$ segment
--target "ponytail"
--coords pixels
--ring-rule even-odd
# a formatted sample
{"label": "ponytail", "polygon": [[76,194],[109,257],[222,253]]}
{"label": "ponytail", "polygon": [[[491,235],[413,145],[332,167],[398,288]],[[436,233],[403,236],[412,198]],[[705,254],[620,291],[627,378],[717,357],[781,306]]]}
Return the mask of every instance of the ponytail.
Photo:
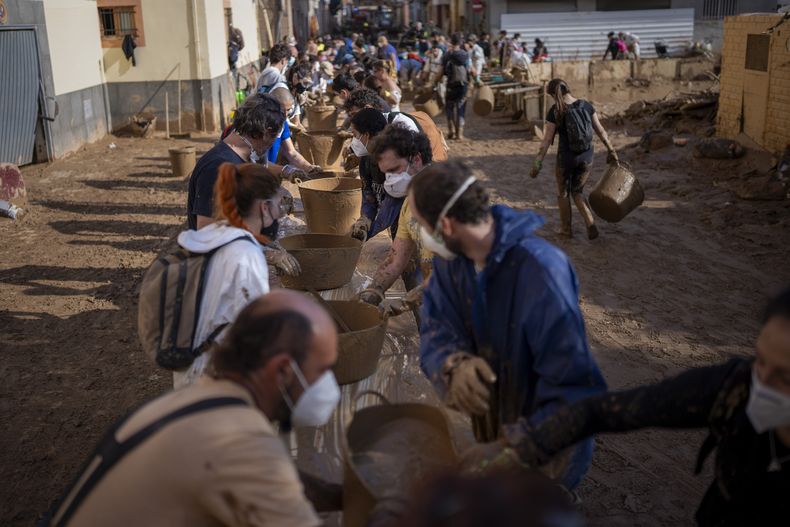
{"label": "ponytail", "polygon": [[219,168],[214,191],[215,201],[215,216],[219,219],[226,219],[230,225],[247,230],[262,244],[268,244],[272,241],[266,236],[251,231],[242,218],[249,214],[256,200],[264,200],[273,198],[276,194],[280,185],[279,180],[271,174],[262,166],[250,163],[238,165],[230,163],[223,163]]}
{"label": "ponytail", "polygon": [[556,100],[556,112],[558,121],[566,111],[567,105],[564,101],[564,95],[568,94],[571,90],[565,81],[556,77],[550,81],[547,87],[548,92]]}

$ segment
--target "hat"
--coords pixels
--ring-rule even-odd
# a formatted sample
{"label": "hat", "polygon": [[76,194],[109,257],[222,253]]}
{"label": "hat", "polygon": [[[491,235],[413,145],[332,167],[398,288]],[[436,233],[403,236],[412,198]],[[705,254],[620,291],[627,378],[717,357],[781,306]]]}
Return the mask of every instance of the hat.
{"label": "hat", "polygon": [[324,74],[328,75],[329,76],[333,76],[334,74],[334,69],[332,63],[328,61],[320,62],[320,66]]}

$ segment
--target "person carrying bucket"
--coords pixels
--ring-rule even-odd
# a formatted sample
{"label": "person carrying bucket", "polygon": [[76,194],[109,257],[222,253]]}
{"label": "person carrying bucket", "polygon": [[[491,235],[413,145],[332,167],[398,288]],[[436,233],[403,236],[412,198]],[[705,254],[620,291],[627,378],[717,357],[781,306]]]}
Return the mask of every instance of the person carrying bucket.
{"label": "person carrying bucket", "polygon": [[599,234],[593,214],[583,193],[584,187],[589,177],[592,166],[594,153],[593,130],[608,150],[607,162],[612,163],[618,161],[617,155],[591,103],[585,100],[572,97],[570,88],[564,80],[556,78],[550,81],[546,89],[555,101],[548,113],[544,137],[529,177],[536,178],[542,168],[544,159],[554,139],[555,133],[559,135],[555,174],[558,191],[558,205],[561,223],[560,234],[567,237],[572,237],[571,215],[571,198],[578,209],[586,226],[588,238],[593,241]]}
{"label": "person carrying bucket", "polygon": [[[491,205],[487,191],[464,163],[451,161],[431,165],[412,178],[406,200],[420,228],[423,245],[435,254],[432,274],[423,294],[420,330],[420,360],[422,369],[447,405],[471,416],[475,437],[480,443],[499,439],[503,426],[523,418],[535,425],[554,414],[563,403],[571,403],[603,392],[607,386],[589,349],[579,302],[577,275],[564,252],[534,234],[544,221],[533,212],[519,212],[503,205]],[[579,444],[551,468],[550,474],[571,490],[578,484],[591,463],[593,443],[590,439]]]}

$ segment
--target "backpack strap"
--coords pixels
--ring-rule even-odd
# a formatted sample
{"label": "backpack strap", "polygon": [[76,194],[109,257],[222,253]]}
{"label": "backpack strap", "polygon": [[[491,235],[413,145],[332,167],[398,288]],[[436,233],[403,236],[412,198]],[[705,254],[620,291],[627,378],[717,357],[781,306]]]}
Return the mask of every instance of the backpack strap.
{"label": "backpack strap", "polygon": [[[38,526],[51,525],[58,527],[67,525],[84,500],[110,470],[128,454],[146,440],[172,422],[197,413],[228,406],[249,406],[249,402],[237,397],[216,397],[195,402],[163,416],[139,430],[122,443],[117,442],[115,436],[117,432],[131,417],[134,413],[116,423],[105,436],[89,459],[86,468],[92,464],[98,458],[102,459],[84,481],[78,488],[75,484],[85,476],[85,470],[80,473],[64,495],[64,501],[43,518]],[[68,497],[74,493],[73,498],[61,513],[60,508]],[[58,522],[52,523],[53,518]]]}

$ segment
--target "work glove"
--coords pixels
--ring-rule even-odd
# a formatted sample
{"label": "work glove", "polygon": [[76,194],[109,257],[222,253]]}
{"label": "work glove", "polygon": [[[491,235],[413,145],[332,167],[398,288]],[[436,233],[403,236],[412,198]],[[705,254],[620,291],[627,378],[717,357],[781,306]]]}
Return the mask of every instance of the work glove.
{"label": "work glove", "polygon": [[307,180],[311,179],[308,174],[308,173],[289,164],[287,164],[283,167],[281,175],[281,179],[294,183],[298,179],[303,180]]}
{"label": "work glove", "polygon": [[615,150],[613,149],[609,151],[607,155],[606,162],[606,163],[611,165],[618,164],[619,166],[619,158]]}
{"label": "work glove", "polygon": [[298,260],[287,252],[285,249],[279,248],[271,249],[265,251],[266,260],[269,265],[273,266],[280,271],[290,276],[297,276],[301,274],[301,268]]}
{"label": "work glove", "polygon": [[292,194],[288,190],[283,187],[278,188],[278,193],[281,197],[281,203],[280,207],[284,215],[289,215],[293,213],[294,209],[294,199]]}
{"label": "work glove", "polygon": [[345,171],[350,171],[358,167],[360,163],[360,158],[355,155],[351,154],[345,157],[344,163],[344,167],[343,167]]}
{"label": "work glove", "polygon": [[506,470],[525,466],[521,461],[516,453],[507,443],[503,438],[495,441],[486,443],[479,443],[463,452],[461,455],[461,467],[464,472],[476,474],[485,473],[492,471]]}
{"label": "work glove", "polygon": [[356,220],[352,227],[351,232],[351,237],[358,239],[363,242],[367,240],[368,233],[373,222],[368,218],[363,216]]}
{"label": "work glove", "polygon": [[376,288],[372,287],[363,290],[359,292],[356,298],[360,302],[366,303],[374,306],[378,306],[382,302],[384,301],[384,296],[382,292]]}
{"label": "work glove", "polygon": [[398,316],[403,313],[417,309],[422,305],[422,297],[425,285],[421,284],[406,293],[403,298],[387,299],[380,303],[380,307],[383,316],[388,317]]}
{"label": "work glove", "polygon": [[309,169],[306,171],[307,175],[311,178],[317,175],[322,171],[322,167],[318,165],[311,165]]}
{"label": "work glove", "polygon": [[535,159],[533,163],[533,167],[530,173],[530,177],[532,178],[536,178],[541,170],[542,168],[542,160],[538,159]]}
{"label": "work glove", "polygon": [[490,391],[489,386],[496,381],[496,376],[485,360],[467,353],[461,352],[452,355],[448,358],[443,369],[444,378],[449,378],[447,394],[445,400],[447,405],[467,414],[481,416],[486,414],[489,410]]}

